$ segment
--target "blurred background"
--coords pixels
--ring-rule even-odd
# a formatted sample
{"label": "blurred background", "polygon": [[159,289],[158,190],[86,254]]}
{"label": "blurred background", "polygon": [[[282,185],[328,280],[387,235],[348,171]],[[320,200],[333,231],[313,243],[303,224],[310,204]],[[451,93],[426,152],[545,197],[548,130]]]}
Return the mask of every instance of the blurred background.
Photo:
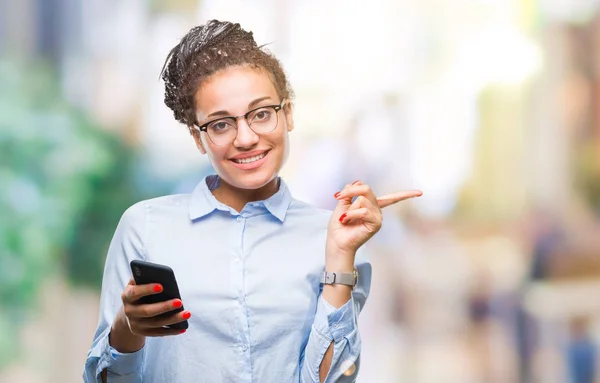
{"label": "blurred background", "polygon": [[79,382],[96,324],[101,274],[108,244],[122,212],[137,200],[172,193],[189,192],[211,169],[206,157],[199,154],[185,127],[178,125],[163,102],[163,86],[158,77],[167,53],[191,27],[215,17],[239,22],[282,60],[295,90],[295,129],[291,136],[292,153],[283,173],[295,197],[331,209],[333,193],[356,178],[370,183],[378,194],[415,187],[424,191],[424,197],[385,210],[384,229],[369,243],[374,267],[372,294],[361,316],[363,359],[359,382],[556,382],[579,383],[600,382],[598,349],[600,340],[600,0],[301,0],[17,0],[0,0],[0,383]]}

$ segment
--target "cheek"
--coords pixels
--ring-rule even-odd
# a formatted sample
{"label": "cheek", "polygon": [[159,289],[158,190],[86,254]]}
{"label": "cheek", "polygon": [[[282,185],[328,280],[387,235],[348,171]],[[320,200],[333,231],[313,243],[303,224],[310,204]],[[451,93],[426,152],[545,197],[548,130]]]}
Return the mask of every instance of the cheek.
{"label": "cheek", "polygon": [[287,131],[286,131],[281,141],[282,157],[282,162],[284,165],[288,158],[290,151],[289,135],[288,135]]}
{"label": "cheek", "polygon": [[219,162],[226,158],[227,147],[220,147],[213,145],[211,141],[203,140],[203,145],[206,151],[207,156],[214,167],[218,166]]}
{"label": "cheek", "polygon": [[202,134],[201,132],[200,136],[200,140],[203,147],[206,152],[209,153],[211,152],[211,147],[212,143],[208,138],[206,134]]}
{"label": "cheek", "polygon": [[225,159],[224,155],[217,149],[217,150],[212,149],[208,151],[207,152],[208,156],[213,165],[217,165],[219,161],[224,161]]}

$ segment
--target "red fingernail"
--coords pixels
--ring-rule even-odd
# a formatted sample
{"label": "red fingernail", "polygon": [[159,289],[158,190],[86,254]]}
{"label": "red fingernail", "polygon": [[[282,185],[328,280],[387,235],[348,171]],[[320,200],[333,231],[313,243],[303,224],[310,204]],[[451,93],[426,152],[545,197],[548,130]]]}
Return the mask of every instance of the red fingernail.
{"label": "red fingernail", "polygon": [[342,221],[346,218],[347,214],[345,213],[341,215],[339,219],[340,222],[344,222]]}
{"label": "red fingernail", "polygon": [[360,180],[357,180],[353,182],[352,185],[354,185],[360,182]]}
{"label": "red fingernail", "polygon": [[334,196],[336,199],[339,198],[340,194],[341,196],[341,192],[338,192],[334,194]]}
{"label": "red fingernail", "polygon": [[178,308],[182,307],[182,302],[179,300],[173,302],[173,307]]}
{"label": "red fingernail", "polygon": [[160,291],[161,293],[163,289],[161,285],[160,284],[156,284],[158,285],[155,285],[153,289],[155,293],[156,292],[159,293]]}
{"label": "red fingernail", "polygon": [[182,318],[186,320],[190,318],[191,317],[191,313],[188,311],[184,311],[182,315]]}
{"label": "red fingernail", "polygon": [[181,334],[182,334],[186,332],[188,330],[183,329],[185,330],[182,330],[178,333]]}

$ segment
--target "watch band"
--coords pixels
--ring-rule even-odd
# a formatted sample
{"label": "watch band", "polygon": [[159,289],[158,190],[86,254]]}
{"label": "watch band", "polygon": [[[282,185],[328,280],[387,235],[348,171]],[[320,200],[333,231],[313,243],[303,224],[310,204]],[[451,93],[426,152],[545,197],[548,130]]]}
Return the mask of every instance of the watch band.
{"label": "watch band", "polygon": [[358,282],[358,273],[356,269],[351,273],[347,273],[331,272],[325,271],[321,274],[320,283],[323,284],[338,284],[347,285],[355,288]]}

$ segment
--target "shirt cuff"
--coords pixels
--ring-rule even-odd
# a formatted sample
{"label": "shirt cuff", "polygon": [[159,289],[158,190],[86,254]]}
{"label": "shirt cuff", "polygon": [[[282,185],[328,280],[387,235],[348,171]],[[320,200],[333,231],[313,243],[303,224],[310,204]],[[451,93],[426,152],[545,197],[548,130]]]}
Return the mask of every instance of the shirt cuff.
{"label": "shirt cuff", "polygon": [[122,376],[135,374],[140,371],[143,363],[145,346],[133,353],[122,353],[113,348],[109,343],[108,336],[105,339],[105,351],[101,359],[101,363],[99,363],[99,370],[108,369],[110,373]]}
{"label": "shirt cuff", "polygon": [[316,330],[324,337],[335,342],[339,341],[350,336],[357,328],[357,324],[355,310],[354,298],[352,297],[344,305],[337,309],[327,302],[321,294],[318,301],[314,324]]}

